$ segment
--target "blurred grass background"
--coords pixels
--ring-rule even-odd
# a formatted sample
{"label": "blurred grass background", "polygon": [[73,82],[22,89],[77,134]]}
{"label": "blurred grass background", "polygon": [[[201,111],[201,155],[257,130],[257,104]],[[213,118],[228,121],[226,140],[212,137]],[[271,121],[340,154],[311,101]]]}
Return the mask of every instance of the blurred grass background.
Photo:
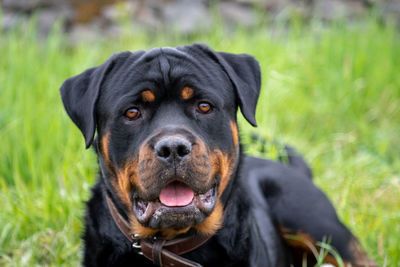
{"label": "blurred grass background", "polygon": [[104,61],[115,51],[146,49],[157,46],[174,46],[197,42],[205,42],[218,51],[252,54],[261,63],[263,75],[262,91],[257,111],[258,128],[252,128],[240,117],[241,133],[249,153],[269,158],[274,157],[272,150],[261,149],[260,144],[245,137],[255,133],[269,140],[275,140],[295,146],[307,159],[314,171],[316,184],[323,189],[335,205],[340,217],[359,238],[372,258],[382,266],[400,266],[400,65],[400,36],[395,26],[381,23],[373,17],[359,25],[336,22],[328,25],[315,21],[305,25],[296,22],[271,29],[268,25],[262,25],[250,31],[240,30],[228,33],[221,27],[206,33],[186,36],[171,33],[165,34],[126,33],[117,39],[68,46],[64,37],[56,30],[45,40],[38,40],[35,33],[35,23],[0,35],[0,204],[0,266],[78,266],[82,256],[80,239],[84,201],[88,200],[90,187],[94,182],[97,168],[94,152],[84,150],[84,140],[63,109],[58,89],[65,79]]}

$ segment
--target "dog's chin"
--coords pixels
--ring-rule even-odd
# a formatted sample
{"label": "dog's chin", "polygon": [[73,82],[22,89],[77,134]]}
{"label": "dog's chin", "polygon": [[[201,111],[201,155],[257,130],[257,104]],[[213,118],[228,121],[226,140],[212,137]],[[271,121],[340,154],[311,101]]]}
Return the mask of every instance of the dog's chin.
{"label": "dog's chin", "polygon": [[138,198],[134,199],[133,211],[139,223],[146,227],[154,229],[174,229],[178,230],[200,224],[211,214],[216,204],[217,196],[217,186],[213,186],[205,193],[193,193],[192,199],[187,200],[183,203],[177,203],[177,201],[168,202],[161,196],[157,199],[152,201],[148,201]]}

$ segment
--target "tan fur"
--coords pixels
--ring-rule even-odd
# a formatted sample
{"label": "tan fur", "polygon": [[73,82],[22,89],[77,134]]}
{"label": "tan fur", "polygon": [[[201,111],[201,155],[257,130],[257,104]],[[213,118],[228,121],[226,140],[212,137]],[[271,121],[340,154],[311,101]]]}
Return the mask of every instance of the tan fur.
{"label": "tan fur", "polygon": [[145,90],[141,92],[141,94],[143,102],[153,102],[155,101],[155,97],[154,93],[150,90]]}
{"label": "tan fur", "polygon": [[138,188],[143,189],[138,179],[137,172],[137,167],[138,163],[137,159],[133,158],[126,162],[123,168],[118,170],[116,174],[117,178],[116,181],[112,179],[111,183],[115,189],[119,197],[124,204],[130,209],[132,205],[129,196],[133,185]]}
{"label": "tan fur", "polygon": [[192,96],[193,98],[194,92],[193,88],[189,87],[184,87],[181,92],[181,97],[185,100],[187,100],[191,98]]}
{"label": "tan fur", "polygon": [[213,175],[215,174],[219,174],[221,178],[221,179],[218,191],[218,197],[220,197],[224,191],[232,175],[234,166],[235,164],[236,158],[233,154],[229,153],[223,153],[222,151],[215,149],[211,155],[210,154],[211,160],[211,164],[213,171]]}
{"label": "tan fur", "polygon": [[211,235],[215,234],[216,231],[222,227],[223,221],[223,209],[222,205],[219,200],[218,200],[214,209],[212,213],[208,216],[204,222],[200,224],[193,227],[194,228],[200,233],[206,235]]}
{"label": "tan fur", "polygon": [[[280,230],[285,241],[290,247],[298,248],[310,255],[312,255],[320,253],[320,248],[317,244],[316,240],[313,239],[308,233],[304,233],[300,231],[296,232],[297,233],[292,233],[292,231],[281,226]],[[333,265],[339,267],[339,264],[335,257],[329,254],[324,257],[324,263],[328,263]],[[344,266],[348,267],[353,266],[351,263],[344,261]],[[354,265],[357,266],[369,266],[373,267],[378,265]]]}
{"label": "tan fur", "polygon": [[110,134],[111,133],[107,132],[106,133],[101,139],[101,154],[103,157],[104,162],[106,166],[111,173],[115,174],[115,170],[114,166],[111,161],[109,153],[109,146]]}
{"label": "tan fur", "polygon": [[291,233],[291,231],[281,227],[281,232],[283,233],[283,237],[285,241],[289,246],[301,248],[309,252],[313,251],[314,249],[317,253],[316,242],[309,234],[301,232]]}
{"label": "tan fur", "polygon": [[233,142],[235,147],[236,152],[237,151],[239,143],[239,138],[237,125],[234,121],[230,121],[230,125],[232,133]]}
{"label": "tan fur", "polygon": [[156,158],[156,156],[150,146],[145,143],[145,145],[142,145],[139,150],[139,155],[138,160],[141,164],[146,163],[144,166],[137,166],[140,168],[136,171],[141,174],[140,175],[141,179],[137,178],[137,184],[142,191],[143,192],[146,190],[144,189],[152,184],[150,183],[154,183],[154,180],[150,179],[145,179],[142,177],[148,177],[153,176],[153,172],[155,167],[156,167],[156,164],[160,164]]}
{"label": "tan fur", "polygon": [[146,227],[142,226],[137,220],[135,216],[134,217],[132,213],[131,224],[131,228],[134,234],[140,235],[138,236],[141,238],[148,238],[154,236],[159,230]]}
{"label": "tan fur", "polygon": [[166,239],[172,239],[177,236],[181,234],[183,234],[190,230],[191,227],[188,227],[180,230],[172,229],[161,229],[160,231],[162,236]]}
{"label": "tan fur", "polygon": [[199,139],[193,147],[191,152],[192,156],[188,159],[188,163],[191,166],[195,167],[198,172],[200,173],[204,173],[205,174],[200,176],[202,177],[198,177],[198,181],[205,184],[210,184],[214,174],[214,172],[210,171],[210,163],[207,156],[209,153],[204,142]]}
{"label": "tan fur", "polygon": [[106,164],[108,165],[110,163],[109,154],[108,144],[109,136],[110,135],[108,131],[102,138],[101,141],[101,148],[104,159]]}

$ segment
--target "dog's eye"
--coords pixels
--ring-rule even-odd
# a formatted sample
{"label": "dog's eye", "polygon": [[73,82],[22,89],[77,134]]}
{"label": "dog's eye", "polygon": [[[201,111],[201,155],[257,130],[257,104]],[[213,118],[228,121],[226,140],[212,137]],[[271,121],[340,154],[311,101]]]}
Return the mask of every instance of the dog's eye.
{"label": "dog's eye", "polygon": [[135,120],[139,118],[141,114],[139,110],[137,108],[133,107],[126,110],[125,115],[129,120]]}
{"label": "dog's eye", "polygon": [[205,114],[210,112],[211,110],[212,109],[210,104],[206,102],[201,102],[198,104],[198,108],[199,112]]}

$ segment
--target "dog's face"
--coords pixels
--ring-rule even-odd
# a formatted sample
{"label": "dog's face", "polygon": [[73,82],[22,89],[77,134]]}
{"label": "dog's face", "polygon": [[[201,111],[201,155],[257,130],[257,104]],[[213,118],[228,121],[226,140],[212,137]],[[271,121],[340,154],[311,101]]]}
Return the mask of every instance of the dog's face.
{"label": "dog's face", "polygon": [[90,147],[97,127],[97,136],[96,143],[100,166],[108,191],[121,203],[132,224],[133,232],[149,237],[159,231],[168,237],[194,228],[206,234],[214,233],[221,225],[223,216],[223,204],[221,198],[230,182],[237,163],[239,152],[239,141],[236,123],[236,115],[238,104],[249,123],[255,124],[254,112],[260,87],[260,74],[257,62],[250,56],[215,52],[203,45],[196,45],[174,48],[160,48],[132,53],[126,52],[115,55],[102,65],[67,80],[61,89],[63,101],[68,113],[84,134],[87,146]]}

